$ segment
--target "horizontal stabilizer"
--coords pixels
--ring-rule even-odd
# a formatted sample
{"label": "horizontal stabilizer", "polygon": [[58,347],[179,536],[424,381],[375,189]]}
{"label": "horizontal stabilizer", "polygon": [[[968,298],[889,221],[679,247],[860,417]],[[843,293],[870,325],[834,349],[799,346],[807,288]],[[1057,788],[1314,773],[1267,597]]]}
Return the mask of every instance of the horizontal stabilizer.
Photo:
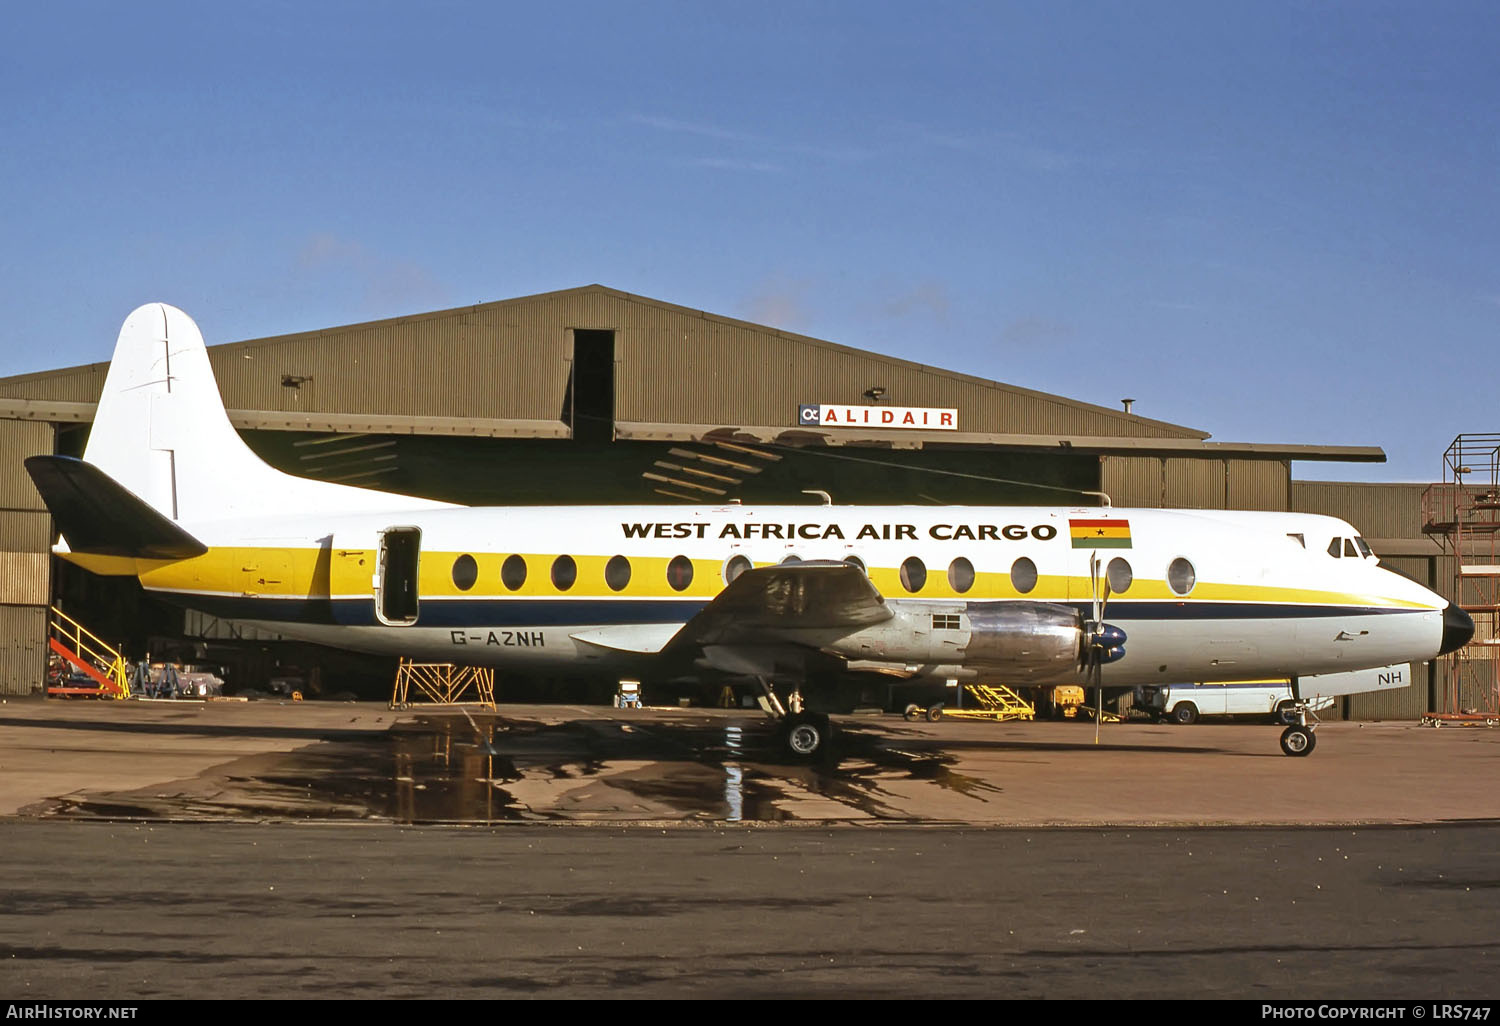
{"label": "horizontal stabilizer", "polygon": [[69,548],[76,553],[133,558],[176,560],[200,556],[208,550],[205,545],[92,464],[71,457],[38,455],[25,459],[26,467]]}

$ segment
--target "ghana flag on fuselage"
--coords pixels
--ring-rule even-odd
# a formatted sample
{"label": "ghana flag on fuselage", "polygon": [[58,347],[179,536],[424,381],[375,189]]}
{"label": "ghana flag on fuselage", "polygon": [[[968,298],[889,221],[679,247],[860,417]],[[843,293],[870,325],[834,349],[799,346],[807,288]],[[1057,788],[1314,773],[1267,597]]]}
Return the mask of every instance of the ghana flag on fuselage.
{"label": "ghana flag on fuselage", "polygon": [[1129,523],[1127,519],[1069,519],[1072,548],[1132,548]]}

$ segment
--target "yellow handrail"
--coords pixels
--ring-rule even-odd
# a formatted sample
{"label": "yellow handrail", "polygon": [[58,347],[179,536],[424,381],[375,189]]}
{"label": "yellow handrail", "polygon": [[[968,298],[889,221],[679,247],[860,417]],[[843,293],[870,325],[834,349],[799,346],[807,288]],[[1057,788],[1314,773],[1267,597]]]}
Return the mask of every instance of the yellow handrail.
{"label": "yellow handrail", "polygon": [[54,605],[51,610],[55,618],[49,625],[52,632],[75,653],[92,661],[113,686],[113,690],[105,690],[107,697],[119,699],[127,698],[129,694],[129,669],[123,654],[99,638]]}

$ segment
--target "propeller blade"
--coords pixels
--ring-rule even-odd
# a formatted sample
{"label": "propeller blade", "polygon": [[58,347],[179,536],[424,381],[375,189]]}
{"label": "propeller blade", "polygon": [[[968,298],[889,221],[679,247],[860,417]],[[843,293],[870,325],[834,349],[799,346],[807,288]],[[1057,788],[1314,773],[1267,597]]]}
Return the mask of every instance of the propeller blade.
{"label": "propeller blade", "polygon": [[1090,568],[1091,591],[1093,622],[1096,626],[1100,622],[1102,610],[1100,600],[1099,577],[1099,570],[1100,562],[1096,553],[1090,553]]}

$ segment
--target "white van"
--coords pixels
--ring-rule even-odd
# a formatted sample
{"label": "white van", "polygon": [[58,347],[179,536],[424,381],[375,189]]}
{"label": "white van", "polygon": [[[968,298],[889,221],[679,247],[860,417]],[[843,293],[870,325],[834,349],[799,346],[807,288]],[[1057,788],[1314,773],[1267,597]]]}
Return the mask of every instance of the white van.
{"label": "white van", "polygon": [[[1193,724],[1202,716],[1233,715],[1269,717],[1287,724],[1296,722],[1293,697],[1289,679],[1141,686],[1135,689],[1134,706],[1148,713],[1156,720],[1167,719],[1180,724]],[[1314,712],[1329,708],[1335,701],[1333,696],[1314,698],[1310,707]]]}

